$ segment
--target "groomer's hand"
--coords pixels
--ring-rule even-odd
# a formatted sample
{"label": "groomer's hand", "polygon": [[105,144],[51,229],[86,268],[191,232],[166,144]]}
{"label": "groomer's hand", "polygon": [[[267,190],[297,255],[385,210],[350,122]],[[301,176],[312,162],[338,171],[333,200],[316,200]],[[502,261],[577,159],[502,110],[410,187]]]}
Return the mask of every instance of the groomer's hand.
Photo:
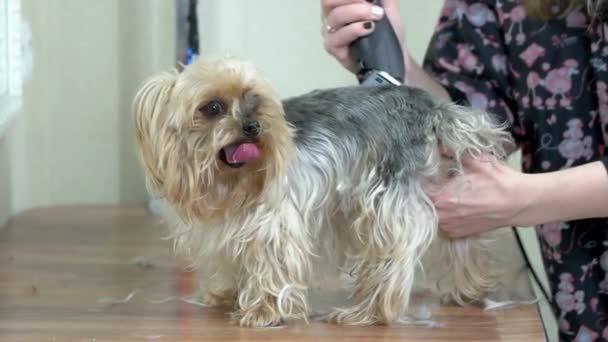
{"label": "groomer's hand", "polygon": [[322,36],[324,40],[324,46],[327,52],[339,61],[339,63],[352,72],[355,72],[355,66],[349,51],[349,45],[358,38],[370,34],[374,29],[374,22],[386,15],[391,23],[400,41],[403,42],[404,33],[402,21],[399,10],[399,0],[382,0],[382,7],[373,5],[373,1],[359,0],[321,0],[322,18]]}
{"label": "groomer's hand", "polygon": [[481,159],[468,159],[464,161],[465,175],[456,177],[447,182],[438,195],[430,196],[435,205],[439,219],[439,226],[442,232],[451,238],[458,238],[477,234],[495,229],[514,225],[518,226],[527,224],[526,211],[530,204],[531,199],[527,194],[529,179],[526,174],[521,173],[501,163],[490,157],[485,157]]}

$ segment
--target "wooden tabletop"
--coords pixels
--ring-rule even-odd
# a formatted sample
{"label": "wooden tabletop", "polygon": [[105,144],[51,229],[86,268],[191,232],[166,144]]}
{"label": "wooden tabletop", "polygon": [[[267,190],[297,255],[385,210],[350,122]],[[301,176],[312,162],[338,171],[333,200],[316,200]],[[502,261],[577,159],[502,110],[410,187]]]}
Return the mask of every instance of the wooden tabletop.
{"label": "wooden tabletop", "polygon": [[12,219],[0,233],[0,341],[199,341],[447,341],[545,341],[537,305],[531,305],[493,311],[484,311],[478,308],[439,307],[433,318],[442,324],[437,328],[409,325],[362,327],[342,327],[319,322],[298,323],[281,328],[267,329],[247,329],[229,325],[223,310],[201,307],[196,293],[197,285],[196,274],[184,271],[171,255],[171,242],[160,239],[166,233],[159,219],[147,215],[144,208],[90,207],[62,207],[32,210]]}

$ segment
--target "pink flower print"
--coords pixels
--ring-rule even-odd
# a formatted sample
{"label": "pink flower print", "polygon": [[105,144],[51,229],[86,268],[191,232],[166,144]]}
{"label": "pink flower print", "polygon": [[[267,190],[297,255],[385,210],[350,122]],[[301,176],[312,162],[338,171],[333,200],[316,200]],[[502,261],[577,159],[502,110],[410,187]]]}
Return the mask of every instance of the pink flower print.
{"label": "pink flower print", "polygon": [[591,136],[587,136],[583,139],[584,151],[583,155],[586,160],[590,160],[593,156],[594,152],[593,147],[592,148],[593,141]]}
{"label": "pink flower print", "polygon": [[604,328],[604,329],[602,333],[602,337],[606,340],[608,340],[608,327]]}
{"label": "pink flower print", "polygon": [[492,65],[493,67],[498,73],[505,74],[507,73],[506,60],[506,56],[503,54],[497,54],[492,57]]}
{"label": "pink flower print", "polygon": [[454,83],[454,86],[460,91],[466,94],[467,93],[475,90],[472,87],[465,83],[461,81],[458,81]]}
{"label": "pink flower print", "polygon": [[581,120],[577,118],[573,119],[572,119],[567,122],[568,129],[563,133],[563,137],[566,139],[570,139],[579,140],[583,138],[584,134],[582,130],[583,125]]}
{"label": "pink flower print", "polygon": [[545,101],[548,109],[553,109],[557,103],[558,96],[561,97],[560,106],[570,109],[571,100],[565,95],[572,89],[572,75],[577,74],[578,61],[568,58],[560,68],[550,70],[544,80],[543,86],[553,95]]}
{"label": "pink flower print", "polygon": [[497,1],[496,3],[496,7],[495,7],[497,15],[498,22],[501,26],[504,24],[505,16],[504,12],[503,7],[502,1]]}
{"label": "pink flower print", "polygon": [[456,8],[461,1],[457,0],[446,0],[444,4],[441,9],[441,16],[448,17],[452,14],[453,14]]}
{"label": "pink flower print", "polygon": [[558,48],[565,48],[572,44],[576,42],[578,38],[575,36],[567,36],[566,34],[562,34],[560,35],[552,35],[551,39],[553,46],[557,47]]}
{"label": "pink flower print", "polygon": [[488,98],[483,94],[478,92],[473,88],[467,85],[466,83],[458,81],[454,85],[455,87],[466,95],[467,99],[470,104],[472,108],[482,110],[487,110],[489,102]]}
{"label": "pink flower print", "polygon": [[596,340],[599,336],[597,333],[591,330],[585,326],[581,326],[574,340],[576,342],[592,342]]}
{"label": "pink flower print", "polygon": [[541,79],[538,73],[531,71],[527,76],[526,81],[528,89],[527,95],[522,101],[523,106],[527,108],[529,104],[530,100],[532,100],[533,106],[537,108],[543,108],[542,99],[536,95],[536,89],[541,83]]}
{"label": "pink flower print", "polygon": [[488,108],[488,99],[484,94],[477,92],[472,92],[474,93],[467,94],[467,96],[468,100],[473,108],[481,109],[484,110]]}
{"label": "pink flower print", "polygon": [[524,7],[520,5],[519,5],[510,10],[510,15],[511,21],[519,23],[523,22],[526,16],[526,13]]}
{"label": "pink flower print", "polygon": [[584,157],[588,160],[592,157],[593,153],[592,144],[592,139],[590,136],[584,137],[584,133],[582,129],[583,125],[582,121],[577,118],[568,121],[567,123],[568,129],[563,134],[564,139],[558,146],[558,150],[561,156],[568,160],[566,167],[571,166],[575,160]]}
{"label": "pink flower print", "polygon": [[495,22],[496,19],[493,13],[485,4],[481,3],[476,3],[469,6],[466,10],[466,16],[469,21],[472,25],[476,27],[480,27],[484,25],[489,22]]}
{"label": "pink flower print", "polygon": [[570,325],[568,321],[563,318],[560,318],[558,323],[559,329],[562,332],[567,334],[571,334],[570,329]]}
{"label": "pink flower print", "polygon": [[469,71],[474,71],[479,75],[483,70],[483,65],[479,61],[478,57],[472,53],[473,47],[471,46],[466,46],[462,44],[458,44],[458,60],[459,64],[464,70]]}
{"label": "pink flower print", "polygon": [[567,166],[571,166],[574,161],[582,157],[585,153],[585,143],[581,140],[567,139],[560,143],[558,148],[559,152],[564,158],[568,159]]}
{"label": "pink flower print", "polygon": [[455,0],[447,0],[441,11],[441,16],[448,18],[451,20],[457,20],[459,27],[463,26],[462,25],[462,19],[467,12],[468,6],[465,1]]}
{"label": "pink flower print", "polygon": [[600,257],[599,265],[607,274],[608,276],[608,251],[607,249]]}
{"label": "pink flower print", "polygon": [[579,290],[574,293],[575,304],[574,309],[579,315],[585,311],[586,307],[585,303],[584,302],[584,292]]}
{"label": "pink flower print", "polygon": [[599,302],[599,301],[597,297],[593,297],[589,302],[590,307],[593,312],[597,312],[597,306]]}
{"label": "pink flower print", "polygon": [[574,281],[573,276],[569,273],[563,273],[559,275],[560,281],[559,285],[558,283],[558,288],[561,292],[570,293],[574,292],[574,288],[573,281]]}
{"label": "pink flower print", "polygon": [[574,310],[575,306],[575,300],[574,296],[570,293],[560,291],[556,293],[555,297],[555,301],[558,306],[562,312],[562,316],[563,316],[569,312]]}
{"label": "pink flower print", "polygon": [[559,290],[555,295],[555,302],[560,310],[559,322],[561,331],[566,332],[571,328],[562,321],[566,314],[576,309],[581,309],[580,303],[584,297],[584,293],[578,291],[574,295],[573,276],[569,273],[563,273],[559,275],[560,281],[558,285]]}
{"label": "pink flower print", "polygon": [[593,269],[594,266],[598,264],[598,262],[597,258],[594,258],[592,261],[586,264],[581,266],[582,274],[579,280],[579,281],[583,282],[586,279],[591,276]]}
{"label": "pink flower print", "polygon": [[444,33],[440,33],[434,43],[434,47],[440,49],[444,47],[449,40],[450,36],[449,34]]}
{"label": "pink flower print", "polygon": [[605,274],[605,278],[600,282],[599,286],[600,288],[599,293],[608,293],[608,250],[606,250],[600,257],[599,266],[604,270]]}
{"label": "pink flower print", "polygon": [[530,46],[525,49],[523,53],[520,54],[520,58],[525,62],[528,68],[532,67],[532,66],[536,61],[538,58],[544,56],[545,52],[545,49],[539,45],[533,42]]}
{"label": "pink flower print", "polygon": [[599,111],[603,119],[605,118],[604,116],[608,115],[608,88],[607,84],[603,81],[598,81],[597,84],[597,94],[599,102]]}
{"label": "pink flower print", "polygon": [[530,88],[533,92],[534,90],[534,88],[538,87],[540,84],[540,76],[535,72],[533,71],[529,73],[527,78],[526,79],[527,85],[528,83],[528,88]]}
{"label": "pink flower print", "polygon": [[568,27],[581,28],[586,28],[587,26],[587,19],[585,15],[583,14],[578,10],[574,11],[572,11],[566,18],[566,22]]}
{"label": "pink flower print", "polygon": [[444,58],[442,57],[438,60],[438,64],[442,67],[451,72],[456,73],[460,73],[461,71],[460,67],[456,64],[458,63],[451,63]]}
{"label": "pink flower print", "polygon": [[571,89],[571,81],[568,77],[568,70],[564,68],[558,68],[560,69],[551,70],[548,74],[545,81],[545,87],[552,93],[554,98],[558,94],[562,94]]}
{"label": "pink flower print", "polygon": [[573,139],[568,139],[561,142],[558,149],[561,155],[565,158],[569,160],[568,165],[569,167],[574,160],[578,159],[583,156],[584,152],[584,144],[582,141]]}
{"label": "pink flower print", "polygon": [[493,47],[497,49],[501,48],[502,44],[498,42],[494,36],[485,34],[480,28],[476,28],[475,31],[481,38],[482,36],[482,41],[484,45]]}
{"label": "pink flower print", "polygon": [[603,81],[598,81],[597,84],[598,94],[598,98],[603,102],[608,102],[608,91],[607,93],[608,88],[607,84]]}
{"label": "pink flower print", "polygon": [[605,279],[600,282],[599,287],[600,288],[598,292],[598,293],[607,294],[608,294],[608,280]]}
{"label": "pink flower print", "polygon": [[568,60],[564,61],[564,65],[570,68],[574,68],[578,67],[578,62],[576,60],[572,59],[566,59]]}
{"label": "pink flower print", "polygon": [[541,226],[542,230],[543,236],[548,245],[554,248],[557,248],[561,242],[561,233],[559,229],[558,224],[553,223],[551,224],[545,224]]}
{"label": "pink flower print", "polygon": [[597,118],[598,114],[597,111],[591,110],[589,113],[589,114],[591,118],[589,125],[590,128],[592,128],[593,124]]}
{"label": "pink flower print", "polygon": [[508,14],[505,14],[505,18],[511,19],[511,24],[508,30],[505,35],[505,41],[507,44],[511,42],[513,30],[516,26],[518,32],[516,36],[516,40],[519,45],[523,44],[525,40],[525,35],[523,32],[523,22],[526,17],[526,13],[524,7],[521,5],[519,5],[514,7],[510,10]]}
{"label": "pink flower print", "polygon": [[[554,260],[561,263],[561,254],[558,248],[562,241],[560,225],[553,223],[550,224],[544,224],[539,226],[539,233],[546,244],[543,249],[543,252],[547,259]],[[568,282],[562,281],[561,285],[566,286]]]}

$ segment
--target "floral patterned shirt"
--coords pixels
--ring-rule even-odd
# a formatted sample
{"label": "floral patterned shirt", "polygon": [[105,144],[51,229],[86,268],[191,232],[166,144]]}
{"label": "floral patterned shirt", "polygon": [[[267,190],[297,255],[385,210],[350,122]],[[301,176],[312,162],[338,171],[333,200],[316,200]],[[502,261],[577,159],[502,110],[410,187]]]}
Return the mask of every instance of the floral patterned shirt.
{"label": "floral patterned shirt", "polygon": [[[522,169],[527,173],[549,172],[600,160],[608,167],[608,158],[605,148],[608,136],[608,29],[604,25],[590,26],[584,8],[572,12],[562,19],[544,21],[530,18],[519,0],[482,1],[460,0],[446,0],[424,61],[424,68],[444,85],[454,101],[485,110],[508,122],[513,136],[522,150]],[[561,340],[608,341],[608,218],[546,224],[536,227],[555,303],[554,307],[559,323]]]}

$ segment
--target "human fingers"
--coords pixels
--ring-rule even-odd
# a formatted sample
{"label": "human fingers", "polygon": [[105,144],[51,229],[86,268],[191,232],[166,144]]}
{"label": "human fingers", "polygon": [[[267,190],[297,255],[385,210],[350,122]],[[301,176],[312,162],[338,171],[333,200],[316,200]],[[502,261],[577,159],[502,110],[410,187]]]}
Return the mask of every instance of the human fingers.
{"label": "human fingers", "polygon": [[445,235],[451,239],[456,239],[465,237],[476,234],[476,232],[472,232],[468,231],[467,227],[449,226],[440,226],[441,232]]}
{"label": "human fingers", "polygon": [[357,23],[346,26],[329,35],[327,35],[324,41],[324,46],[326,51],[335,58],[343,65],[352,71],[354,67],[351,54],[350,55],[349,45],[355,40],[360,37],[367,35],[373,31],[374,27],[374,22],[364,22],[362,23]]}
{"label": "human fingers", "polygon": [[[401,28],[402,24],[401,20],[399,0],[384,0],[382,5],[391,23],[395,29]],[[398,32],[398,36],[399,34],[402,32]]]}
{"label": "human fingers", "polygon": [[447,210],[439,209],[437,212],[439,230],[445,235],[451,238],[460,238],[477,234],[481,232],[491,230],[493,227],[489,221],[474,217],[468,217],[453,210]]}
{"label": "human fingers", "polygon": [[458,229],[460,220],[456,217],[454,215],[450,215],[450,211],[443,210],[438,208],[437,210],[438,228],[442,233],[450,238],[453,238],[459,236],[463,233]]}
{"label": "human fingers", "polygon": [[365,3],[369,1],[363,0],[321,0],[321,12],[322,18],[324,18],[334,9],[341,6],[352,4],[361,3]]}
{"label": "human fingers", "polygon": [[337,7],[330,11],[325,18],[325,22],[326,28],[330,28],[337,31],[341,28],[350,24],[363,22],[366,21],[372,21],[381,19],[384,15],[384,11],[382,7],[377,6],[366,3],[355,3]]}
{"label": "human fingers", "polygon": [[468,169],[473,170],[482,170],[491,167],[495,166],[497,161],[495,157],[489,154],[484,153],[478,156],[467,156],[462,159],[463,166]]}

